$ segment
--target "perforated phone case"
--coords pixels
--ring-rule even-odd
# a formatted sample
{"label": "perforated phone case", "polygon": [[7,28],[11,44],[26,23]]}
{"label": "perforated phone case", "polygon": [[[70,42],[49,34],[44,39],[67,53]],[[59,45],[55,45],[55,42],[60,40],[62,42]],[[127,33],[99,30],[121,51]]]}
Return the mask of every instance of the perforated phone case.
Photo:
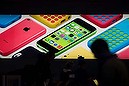
{"label": "perforated phone case", "polygon": [[109,50],[110,49],[112,53],[114,53],[123,48],[129,44],[129,34],[120,30],[120,29],[113,27],[112,28],[107,30],[94,38],[88,41],[88,46],[90,47],[94,40],[99,39],[97,38],[101,38],[105,40],[106,40],[109,46]]}
{"label": "perforated phone case", "polygon": [[82,15],[82,17],[83,17],[97,25],[102,28],[105,28],[112,24],[116,22],[122,18],[122,14],[93,14],[91,15]]}
{"label": "perforated phone case", "polygon": [[64,22],[70,19],[71,16],[69,15],[31,15],[32,17],[46,25],[51,28],[55,28]]}

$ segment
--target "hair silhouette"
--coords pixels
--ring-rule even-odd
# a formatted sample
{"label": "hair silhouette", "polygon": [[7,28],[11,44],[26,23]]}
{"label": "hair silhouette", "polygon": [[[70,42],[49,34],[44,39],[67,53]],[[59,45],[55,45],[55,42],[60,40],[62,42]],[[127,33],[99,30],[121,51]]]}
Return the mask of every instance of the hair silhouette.
{"label": "hair silhouette", "polygon": [[100,57],[101,59],[103,58],[99,56],[104,56],[112,54],[111,53],[108,46],[107,42],[103,39],[97,39],[91,44],[90,48],[93,53],[94,53],[95,57],[99,59]]}

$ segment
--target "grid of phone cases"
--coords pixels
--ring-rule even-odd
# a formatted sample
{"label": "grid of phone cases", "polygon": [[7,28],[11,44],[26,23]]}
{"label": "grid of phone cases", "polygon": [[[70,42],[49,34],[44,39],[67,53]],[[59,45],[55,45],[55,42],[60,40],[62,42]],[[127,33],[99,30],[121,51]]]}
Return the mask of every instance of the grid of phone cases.
{"label": "grid of phone cases", "polygon": [[[40,51],[38,52],[43,52],[44,54],[44,51],[42,50],[36,45],[37,41],[38,41],[43,38],[55,31],[59,29],[72,21],[78,18],[84,21],[94,27],[95,27],[97,32],[91,36],[87,38],[81,42],[76,45],[65,51],[59,55],[54,58],[57,59],[70,59],[74,58],[74,59],[81,55],[87,59],[95,59],[88,45],[89,41],[93,40],[92,39],[105,32],[114,26],[122,22],[128,18],[129,18],[129,14],[120,14],[122,15],[120,19],[120,16],[118,20],[118,18],[114,18],[117,20],[112,20],[112,24],[107,24],[107,26],[102,27],[98,25],[94,22],[92,22],[93,20],[91,19],[90,21],[89,19],[84,17],[85,13],[82,17],[82,15],[77,15],[71,14],[70,17],[68,16],[63,19],[64,18],[60,18],[67,15],[53,15],[53,16],[51,15],[47,15],[48,17],[47,17],[44,15],[40,15],[40,16],[45,18],[51,22],[55,23],[57,21],[57,17],[60,20],[58,24],[54,25],[55,24],[51,25],[49,24],[47,25],[48,22],[43,22],[39,20],[34,17],[32,16],[34,15],[21,15],[21,17],[15,21],[4,27],[1,27],[0,30],[0,34],[4,32],[19,23],[23,20],[27,18],[33,19],[32,20],[40,25],[46,29],[46,33],[43,35],[37,38],[31,42],[22,47],[21,48],[6,56],[4,56],[0,55],[0,58],[10,58],[15,54],[20,51],[21,51],[29,46],[31,46],[38,50]],[[120,59],[129,59],[127,52],[129,51],[129,45],[128,45],[129,43],[126,43],[126,46],[121,47],[121,48],[114,53],[118,54],[120,57]],[[105,21],[109,20],[109,17],[104,17],[108,15],[113,15],[114,16],[110,16],[110,17],[116,16],[115,15],[117,14],[109,14],[97,15],[97,13],[95,17],[95,15],[90,15],[97,19],[97,16],[101,21],[102,22],[107,22]],[[79,50],[80,49],[84,52],[78,52],[77,54],[76,50]],[[50,18],[49,18],[50,16],[52,17]],[[113,37],[112,35],[111,38]],[[38,14],[37,16],[39,16]],[[127,34],[129,34],[128,32]],[[76,55],[75,53],[76,51]]]}

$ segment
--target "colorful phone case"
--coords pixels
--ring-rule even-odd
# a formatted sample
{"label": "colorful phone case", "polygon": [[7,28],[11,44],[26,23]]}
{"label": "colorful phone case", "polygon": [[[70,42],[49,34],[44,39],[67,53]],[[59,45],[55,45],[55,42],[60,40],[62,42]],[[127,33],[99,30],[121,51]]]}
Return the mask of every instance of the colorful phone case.
{"label": "colorful phone case", "polygon": [[10,25],[21,18],[21,15],[0,15],[0,27],[3,28],[4,28]]}
{"label": "colorful phone case", "polygon": [[123,59],[129,59],[129,48],[126,49],[122,51],[117,54],[118,56],[118,58]]}
{"label": "colorful phone case", "polygon": [[0,54],[3,54],[1,55],[6,56],[17,50],[22,47],[34,40],[39,37],[46,33],[46,29],[42,26],[32,20],[28,18],[25,19],[19,23],[14,26],[10,28],[4,32],[0,34]]}
{"label": "colorful phone case", "polygon": [[93,54],[91,54],[93,53],[87,50],[81,46],[78,47],[66,54],[62,56],[61,55],[61,59],[78,59],[79,56],[81,56],[85,58],[86,59],[95,59]]}
{"label": "colorful phone case", "polygon": [[128,44],[129,46],[129,29],[128,31],[129,23],[129,18],[128,18],[124,20],[112,27],[98,35],[92,39],[88,41],[88,46],[90,47],[92,43],[95,39],[101,38],[107,41],[108,45],[109,45],[109,49],[110,49],[112,53],[115,53],[121,49],[127,46]]}
{"label": "colorful phone case", "polygon": [[70,19],[71,16],[69,15],[31,15],[31,17],[35,18],[35,19],[44,24],[51,28],[55,28],[64,22]]}
{"label": "colorful phone case", "polygon": [[116,22],[121,19],[123,15],[121,14],[100,14],[88,15],[84,15],[82,14],[81,16],[93,23],[97,25],[102,28],[105,28]]}

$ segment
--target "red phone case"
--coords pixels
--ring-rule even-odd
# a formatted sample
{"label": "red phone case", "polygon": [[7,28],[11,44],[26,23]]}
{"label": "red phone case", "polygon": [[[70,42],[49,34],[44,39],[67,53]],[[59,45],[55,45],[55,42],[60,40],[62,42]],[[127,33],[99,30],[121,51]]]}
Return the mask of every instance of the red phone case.
{"label": "red phone case", "polygon": [[81,14],[82,17],[97,25],[102,28],[105,28],[114,23],[121,19],[123,16],[122,14],[101,14],[87,15]]}
{"label": "red phone case", "polygon": [[126,49],[121,52],[117,54],[120,59],[129,59],[129,48]]}
{"label": "red phone case", "polygon": [[28,18],[25,19],[19,23],[14,26],[10,28],[4,32],[0,34],[0,54],[4,56],[6,56],[17,50],[22,47],[34,40],[39,37],[46,33],[46,29],[42,26],[32,20]]}

